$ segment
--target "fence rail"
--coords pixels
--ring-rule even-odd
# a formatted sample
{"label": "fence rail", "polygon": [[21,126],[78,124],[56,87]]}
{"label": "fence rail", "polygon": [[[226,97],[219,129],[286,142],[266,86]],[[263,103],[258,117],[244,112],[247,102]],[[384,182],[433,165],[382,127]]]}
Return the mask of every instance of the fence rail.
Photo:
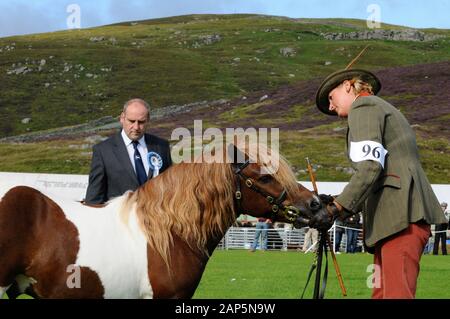
{"label": "fence rail", "polygon": [[[285,228],[272,228],[267,230],[262,230],[268,232],[268,250],[279,250],[283,251],[292,250],[301,250],[303,247],[305,235],[308,228],[295,229]],[[255,227],[233,227],[235,226],[229,228],[229,229],[219,244],[217,249],[250,249],[254,239],[256,230]],[[335,232],[335,228],[334,226],[328,231],[334,248]],[[346,251],[346,235],[344,232],[342,239],[340,249],[342,251]],[[363,249],[361,229],[358,237],[357,246]],[[258,248],[262,247],[262,237],[259,238]]]}
{"label": "fence rail", "polygon": [[[305,228],[298,229],[282,228],[273,228],[266,230],[268,233],[268,250],[279,250],[283,251],[294,250],[303,250],[305,234],[309,228]],[[218,245],[216,249],[251,249],[252,244],[255,236],[256,228],[254,227],[233,227],[235,226],[229,228],[229,229]],[[328,231],[334,249],[335,246],[336,227],[347,228],[347,227],[333,225]],[[339,251],[345,252],[347,248],[347,237],[344,231],[342,238]],[[364,251],[364,247],[362,239],[362,230],[358,229],[359,232],[357,242],[357,246],[360,251]],[[429,253],[432,249],[435,231],[432,231],[433,236],[430,237],[425,249],[425,253]],[[259,237],[258,248],[262,247],[262,237]],[[449,236],[450,235],[450,231],[447,231]]]}

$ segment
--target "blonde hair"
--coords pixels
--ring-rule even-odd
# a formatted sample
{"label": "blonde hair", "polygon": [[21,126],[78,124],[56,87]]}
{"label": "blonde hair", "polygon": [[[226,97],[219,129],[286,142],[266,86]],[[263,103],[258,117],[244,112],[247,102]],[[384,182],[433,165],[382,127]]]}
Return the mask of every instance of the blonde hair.
{"label": "blonde hair", "polygon": [[362,93],[360,92],[365,92],[374,95],[372,85],[368,83],[363,81],[359,78],[354,78],[348,81],[350,82],[350,83],[353,88],[355,93],[358,94]]}

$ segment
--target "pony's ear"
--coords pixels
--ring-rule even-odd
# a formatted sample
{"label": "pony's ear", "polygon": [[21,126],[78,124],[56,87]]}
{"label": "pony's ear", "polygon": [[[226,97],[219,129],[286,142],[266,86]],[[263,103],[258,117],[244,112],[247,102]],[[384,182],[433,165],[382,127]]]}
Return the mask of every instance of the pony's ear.
{"label": "pony's ear", "polygon": [[229,143],[227,151],[227,155],[234,169],[235,168],[236,169],[246,162],[247,158],[246,154],[237,148],[235,144]]}

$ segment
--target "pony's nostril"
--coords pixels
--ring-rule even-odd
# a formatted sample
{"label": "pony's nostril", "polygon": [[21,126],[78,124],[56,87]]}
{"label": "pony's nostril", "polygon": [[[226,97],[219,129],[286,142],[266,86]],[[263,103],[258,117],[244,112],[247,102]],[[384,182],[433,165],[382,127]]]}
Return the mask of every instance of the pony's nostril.
{"label": "pony's nostril", "polygon": [[310,209],[314,211],[316,211],[320,209],[321,207],[321,206],[320,202],[316,200],[312,200],[310,204]]}

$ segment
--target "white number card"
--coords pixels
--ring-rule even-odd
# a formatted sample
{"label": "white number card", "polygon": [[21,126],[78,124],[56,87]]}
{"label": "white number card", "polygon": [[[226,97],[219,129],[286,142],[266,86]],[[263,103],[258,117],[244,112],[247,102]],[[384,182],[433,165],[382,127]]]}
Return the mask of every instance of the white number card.
{"label": "white number card", "polygon": [[379,162],[384,169],[385,157],[388,152],[383,146],[383,145],[377,142],[373,141],[361,141],[359,142],[351,142],[350,149],[350,159],[354,162],[358,162],[367,160],[371,160]]}

